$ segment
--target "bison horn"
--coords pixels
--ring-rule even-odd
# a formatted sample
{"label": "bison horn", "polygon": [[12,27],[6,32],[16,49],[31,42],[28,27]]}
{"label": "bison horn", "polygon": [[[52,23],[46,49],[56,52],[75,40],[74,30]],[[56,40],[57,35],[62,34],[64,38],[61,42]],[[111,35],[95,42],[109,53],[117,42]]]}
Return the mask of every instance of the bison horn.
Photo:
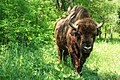
{"label": "bison horn", "polygon": [[75,13],[73,12],[67,16],[66,21],[68,21],[69,24],[75,16]]}
{"label": "bison horn", "polygon": [[72,22],[72,21],[75,17],[76,15],[73,11],[67,18],[68,23],[72,28],[77,29],[79,27]]}
{"label": "bison horn", "polygon": [[69,6],[67,12],[69,15],[71,11],[71,6]]}
{"label": "bison horn", "polygon": [[97,29],[98,28],[102,27],[104,23],[104,18],[103,20],[102,16],[99,17],[102,19],[102,22],[97,25]]}
{"label": "bison horn", "polygon": [[79,26],[75,24],[71,22],[69,23],[72,28],[77,29],[78,27]]}
{"label": "bison horn", "polygon": [[73,12],[70,14],[69,15],[66,19],[67,22],[71,27],[76,29],[77,27],[72,21],[75,17],[76,16],[74,12]]}

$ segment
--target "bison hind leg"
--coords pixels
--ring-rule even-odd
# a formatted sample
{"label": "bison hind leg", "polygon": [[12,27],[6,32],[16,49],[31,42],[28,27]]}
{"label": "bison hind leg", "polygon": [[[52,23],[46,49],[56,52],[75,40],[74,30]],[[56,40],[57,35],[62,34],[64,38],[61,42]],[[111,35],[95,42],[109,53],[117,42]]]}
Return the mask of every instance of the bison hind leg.
{"label": "bison hind leg", "polygon": [[69,55],[71,56],[71,61],[74,68],[75,64],[73,55]]}
{"label": "bison hind leg", "polygon": [[63,54],[63,58],[64,64],[68,65],[67,64],[67,59],[68,51],[66,49]]}
{"label": "bison hind leg", "polygon": [[57,46],[58,53],[58,57],[59,65],[62,61],[62,54],[63,50],[58,47],[60,46]]}

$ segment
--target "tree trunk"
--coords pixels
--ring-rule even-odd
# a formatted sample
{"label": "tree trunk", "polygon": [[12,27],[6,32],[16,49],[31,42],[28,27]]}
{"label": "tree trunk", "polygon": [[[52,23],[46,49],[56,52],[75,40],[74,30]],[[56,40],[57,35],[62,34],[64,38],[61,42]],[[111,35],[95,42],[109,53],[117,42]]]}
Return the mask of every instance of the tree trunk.
{"label": "tree trunk", "polygon": [[62,0],[61,10],[64,9],[65,11],[65,0]]}
{"label": "tree trunk", "polygon": [[69,3],[70,8],[72,5],[73,0],[70,0]]}
{"label": "tree trunk", "polygon": [[56,9],[57,7],[59,11],[60,9],[60,5],[58,0],[56,0]]}
{"label": "tree trunk", "polygon": [[105,38],[104,38],[106,42],[107,35],[106,30],[107,32],[106,25],[105,28]]}
{"label": "tree trunk", "polygon": [[[59,11],[60,10],[64,9],[64,11],[66,6],[65,5],[65,0],[61,0],[61,4],[60,6],[59,0],[56,0],[56,9],[57,7]],[[69,0],[69,6],[71,7],[73,0]]]}
{"label": "tree trunk", "polygon": [[113,37],[113,33],[111,25],[110,27],[110,34],[111,40]]}

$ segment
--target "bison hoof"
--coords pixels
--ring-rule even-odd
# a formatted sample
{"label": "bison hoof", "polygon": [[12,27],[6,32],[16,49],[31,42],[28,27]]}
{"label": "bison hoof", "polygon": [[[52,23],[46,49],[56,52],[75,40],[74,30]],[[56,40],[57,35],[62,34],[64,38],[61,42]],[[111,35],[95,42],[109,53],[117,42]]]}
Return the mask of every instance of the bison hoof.
{"label": "bison hoof", "polygon": [[60,59],[58,63],[61,64],[62,63]]}
{"label": "bison hoof", "polygon": [[74,72],[78,75],[78,73],[81,77],[82,76],[82,72],[79,73],[78,71]]}
{"label": "bison hoof", "polygon": [[82,76],[82,72],[79,73],[76,71],[77,76],[79,74],[81,76]]}

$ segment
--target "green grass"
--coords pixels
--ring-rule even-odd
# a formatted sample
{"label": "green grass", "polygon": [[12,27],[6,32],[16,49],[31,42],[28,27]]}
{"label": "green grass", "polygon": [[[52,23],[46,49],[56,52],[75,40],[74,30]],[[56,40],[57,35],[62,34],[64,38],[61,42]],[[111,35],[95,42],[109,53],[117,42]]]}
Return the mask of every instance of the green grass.
{"label": "green grass", "polygon": [[71,64],[70,59],[69,57],[68,60],[68,65],[70,66],[67,66],[63,64],[58,64],[57,52],[55,44],[53,41],[47,44],[42,44],[42,43],[26,47],[24,44],[13,43],[9,44],[12,45],[8,47],[4,45],[1,46],[0,51],[1,49],[0,58],[0,80],[120,80],[120,43],[119,39],[117,40],[110,40],[107,42],[102,41],[104,40],[97,40],[95,44],[94,43],[94,48],[90,56],[87,60],[83,67],[82,72],[83,72],[83,76],[76,75],[74,69]]}

